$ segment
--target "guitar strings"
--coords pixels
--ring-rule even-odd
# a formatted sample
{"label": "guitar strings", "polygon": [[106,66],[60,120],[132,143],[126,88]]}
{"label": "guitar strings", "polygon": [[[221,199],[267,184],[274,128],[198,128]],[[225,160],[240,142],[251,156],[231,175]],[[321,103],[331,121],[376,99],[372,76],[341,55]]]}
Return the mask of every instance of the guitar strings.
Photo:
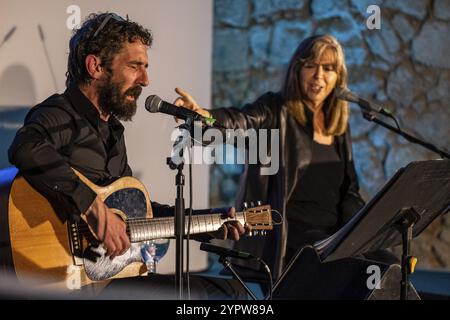
{"label": "guitar strings", "polygon": [[[170,237],[173,236],[172,228],[174,217],[161,217],[157,218],[131,218],[124,220],[127,225],[127,230],[130,237],[136,234],[132,234],[133,230],[137,233],[136,237],[140,239],[141,238],[148,240]],[[216,214],[210,214],[212,215],[194,216],[191,222],[191,226],[194,231],[194,233],[209,232],[219,228],[221,226],[216,226],[216,222],[213,217],[219,216]],[[87,224],[78,225],[78,232],[84,236],[91,235],[91,230]],[[238,212],[235,218],[220,219],[220,220],[233,221],[246,220],[243,212]],[[212,230],[208,230],[208,225],[207,221],[211,223]],[[203,223],[205,230],[201,231],[201,226]],[[146,240],[138,240],[137,242]]]}
{"label": "guitar strings", "polygon": [[[155,224],[161,224],[168,223],[174,221],[174,217],[160,217],[158,218],[129,218],[123,221],[128,224],[134,226],[145,226]],[[208,220],[208,216],[214,223],[213,217],[218,216],[215,214],[211,215],[193,216],[194,219],[199,220]],[[237,218],[232,218],[220,219],[226,221],[224,222],[231,221],[236,221],[245,220],[245,216],[239,217],[242,213],[237,213]],[[79,229],[81,230],[84,228],[89,229],[88,225],[78,225]],[[196,223],[194,220],[191,224],[191,226]],[[271,210],[277,212],[276,210]]]}
{"label": "guitar strings", "polygon": [[[163,225],[174,221],[174,217],[159,217],[157,218],[129,218],[124,221],[126,223],[130,226],[134,227],[138,227],[143,226],[145,227],[153,225]],[[245,217],[242,212],[238,212],[236,218],[232,218],[220,219],[226,222],[231,221],[239,221],[241,220],[246,221]],[[214,225],[214,221],[213,217],[217,216],[217,213],[212,215],[194,216],[193,219],[198,220],[204,220],[201,222],[205,222],[209,217]],[[82,225],[78,225],[78,231],[84,231],[89,230],[89,227],[84,224]],[[199,221],[191,221],[191,227],[194,226],[195,228],[195,224],[200,225]],[[275,209],[271,211],[276,211]]]}

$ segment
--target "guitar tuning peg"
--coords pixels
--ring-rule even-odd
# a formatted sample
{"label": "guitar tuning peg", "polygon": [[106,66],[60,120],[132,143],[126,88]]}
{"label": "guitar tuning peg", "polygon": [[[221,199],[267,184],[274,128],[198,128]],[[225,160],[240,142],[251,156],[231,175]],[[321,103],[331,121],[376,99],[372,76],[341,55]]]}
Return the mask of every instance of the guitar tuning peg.
{"label": "guitar tuning peg", "polygon": [[264,230],[262,230],[261,233],[262,236],[265,236],[266,235],[266,231]]}
{"label": "guitar tuning peg", "polygon": [[250,203],[252,208],[253,207],[255,206],[253,201]]}
{"label": "guitar tuning peg", "polygon": [[259,235],[259,230],[255,230],[253,232],[254,234],[252,235],[257,236]]}
{"label": "guitar tuning peg", "polygon": [[247,202],[244,202],[243,205],[244,209],[247,209],[248,207],[248,206]]}
{"label": "guitar tuning peg", "polygon": [[257,202],[257,206],[261,206],[262,204],[262,203],[259,199]]}

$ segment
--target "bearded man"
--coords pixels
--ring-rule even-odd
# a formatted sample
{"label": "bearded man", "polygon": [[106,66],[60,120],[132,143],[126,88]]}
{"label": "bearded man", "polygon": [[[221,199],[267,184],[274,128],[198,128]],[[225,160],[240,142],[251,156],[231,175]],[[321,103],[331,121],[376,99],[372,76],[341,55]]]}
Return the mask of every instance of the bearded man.
{"label": "bearded man", "polygon": [[[112,13],[91,14],[79,29],[75,30],[70,42],[66,83],[67,88],[63,94],[54,94],[30,110],[25,119],[23,127],[19,129],[9,151],[9,161],[17,167],[24,178],[51,203],[61,221],[79,222],[81,218],[87,223],[97,239],[101,241],[107,251],[106,255],[112,259],[125,253],[131,246],[124,221],[107,206],[93,190],[74,173],[75,169],[97,185],[106,185],[118,178],[132,175],[132,171],[128,163],[124,137],[124,128],[120,121],[130,121],[135,114],[137,106],[136,102],[144,87],[149,85],[148,68],[148,50],[152,43],[152,36],[149,30],[136,23]],[[225,223],[214,236],[226,239],[238,240],[241,235],[249,231],[236,221]],[[157,217],[174,215],[173,207],[152,202],[153,215]],[[123,295],[118,297],[134,298],[131,294],[133,290],[123,291]],[[227,213],[233,217],[234,208]],[[208,283],[202,287],[213,287]]]}

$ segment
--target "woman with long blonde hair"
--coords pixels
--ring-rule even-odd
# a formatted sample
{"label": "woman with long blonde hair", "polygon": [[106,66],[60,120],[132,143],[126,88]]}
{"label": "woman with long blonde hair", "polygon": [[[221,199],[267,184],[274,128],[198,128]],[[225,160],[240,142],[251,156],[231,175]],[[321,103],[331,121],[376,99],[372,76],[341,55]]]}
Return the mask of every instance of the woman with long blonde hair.
{"label": "woman with long blonde hair", "polygon": [[270,92],[263,95],[254,102],[246,105],[242,109],[232,108],[223,108],[208,110],[201,108],[189,94],[178,88],[176,90],[180,97],[174,102],[179,106],[183,106],[206,116],[211,116],[227,128],[252,129],[279,129],[280,137],[280,168],[274,176],[260,175],[261,164],[247,164],[242,179],[236,203],[238,208],[245,202],[260,200],[269,204],[283,215],[283,224],[275,227],[274,231],[265,238],[244,239],[237,243],[239,249],[249,251],[269,263],[275,276],[279,276],[283,268],[300,248],[329,236],[350,219],[364,204],[360,194],[353,161],[348,123],[349,108],[346,102],[335,98],[335,88],[347,88],[347,73],[343,49],[337,40],[331,35],[319,35],[310,37],[301,42],[291,59],[281,91],[277,93]]}

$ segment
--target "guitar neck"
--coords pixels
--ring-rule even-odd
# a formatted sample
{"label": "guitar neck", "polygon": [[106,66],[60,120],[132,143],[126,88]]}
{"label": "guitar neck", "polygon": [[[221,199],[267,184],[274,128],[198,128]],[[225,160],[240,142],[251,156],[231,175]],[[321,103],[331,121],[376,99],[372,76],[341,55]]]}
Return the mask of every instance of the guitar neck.
{"label": "guitar neck", "polygon": [[[130,237],[131,242],[138,242],[156,239],[175,237],[174,217],[168,217],[166,218],[142,219],[131,219],[127,220],[127,231]],[[197,234],[215,231],[219,229],[224,222],[231,221],[239,221],[243,226],[245,223],[245,216],[243,212],[236,213],[236,218],[223,218],[223,214],[192,215],[191,220],[191,226],[189,232],[191,234]],[[185,234],[188,234],[189,217],[185,215]]]}

